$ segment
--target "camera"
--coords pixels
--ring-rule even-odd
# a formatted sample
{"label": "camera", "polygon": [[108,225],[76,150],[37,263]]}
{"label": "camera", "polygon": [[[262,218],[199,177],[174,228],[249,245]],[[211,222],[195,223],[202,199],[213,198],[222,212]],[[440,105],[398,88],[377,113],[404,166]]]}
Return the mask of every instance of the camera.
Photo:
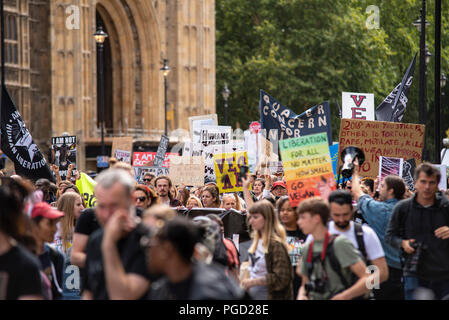
{"label": "camera", "polygon": [[326,281],[324,281],[321,279],[316,279],[314,280],[309,282],[305,284],[306,294],[308,296],[310,292],[323,293],[325,292],[326,286]]}
{"label": "camera", "polygon": [[414,242],[409,244],[414,249],[415,249],[414,253],[406,255],[405,258],[405,262],[403,271],[408,273],[417,274],[418,270],[419,261],[423,251],[427,248],[426,247],[423,243],[419,242]]}

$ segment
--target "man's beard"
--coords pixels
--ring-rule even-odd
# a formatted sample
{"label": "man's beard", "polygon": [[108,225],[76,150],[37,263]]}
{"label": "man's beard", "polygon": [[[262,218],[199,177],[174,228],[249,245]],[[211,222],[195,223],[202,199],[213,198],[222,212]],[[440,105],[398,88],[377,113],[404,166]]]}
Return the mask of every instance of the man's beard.
{"label": "man's beard", "polygon": [[351,221],[347,221],[345,222],[335,222],[335,225],[339,227],[341,229],[345,229],[349,226],[350,222]]}

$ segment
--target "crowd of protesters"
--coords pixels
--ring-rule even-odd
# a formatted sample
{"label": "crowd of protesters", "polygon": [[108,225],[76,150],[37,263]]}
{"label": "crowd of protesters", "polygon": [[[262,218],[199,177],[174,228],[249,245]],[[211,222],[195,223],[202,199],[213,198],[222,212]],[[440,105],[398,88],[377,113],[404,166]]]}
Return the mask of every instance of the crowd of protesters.
{"label": "crowd of protesters", "polygon": [[[57,183],[42,179],[32,182],[20,176],[0,177],[0,299],[133,299],[212,299],[301,300],[332,299],[336,300],[369,299],[384,300],[449,299],[449,201],[446,194],[438,189],[440,170],[425,162],[415,169],[415,191],[409,191],[401,177],[391,175],[383,179],[380,185],[373,179],[360,179],[356,160],[351,182],[330,193],[327,198],[315,197],[301,201],[297,208],[291,206],[284,177],[280,174],[272,175],[262,170],[242,178],[243,192],[220,194],[217,184],[213,181],[201,186],[173,185],[169,177],[147,173],[138,182],[130,165],[118,161],[97,175],[95,188],[96,206],[87,209],[76,184],[81,175],[70,167],[66,180],[61,180],[57,167],[52,167]],[[223,212],[232,211],[244,216],[246,229],[252,240],[245,242],[230,238],[223,220]],[[65,291],[68,282],[72,284],[76,275],[80,290],[70,296]],[[201,213],[193,216],[188,213],[198,208]],[[72,278],[64,272],[69,268],[74,271]]]}

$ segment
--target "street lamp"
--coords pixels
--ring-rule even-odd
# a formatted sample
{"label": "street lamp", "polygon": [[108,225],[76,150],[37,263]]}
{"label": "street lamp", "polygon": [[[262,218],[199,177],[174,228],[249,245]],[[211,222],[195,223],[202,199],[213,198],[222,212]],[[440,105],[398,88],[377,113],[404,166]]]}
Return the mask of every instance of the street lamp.
{"label": "street lamp", "polygon": [[225,83],[224,88],[222,92],[222,94],[224,101],[225,120],[225,124],[228,125],[228,99],[231,93],[227,86],[227,83]]}
{"label": "street lamp", "polygon": [[425,47],[425,61],[426,65],[429,63],[432,56],[432,54],[428,49],[427,44]]}
{"label": "street lamp", "polygon": [[[417,29],[420,33],[421,31],[421,19],[419,16],[418,19],[414,22],[413,23],[413,24]],[[430,23],[427,21],[425,21],[425,23],[426,27],[430,26]]]}
{"label": "street lamp", "polygon": [[96,42],[97,48],[97,63],[98,75],[97,82],[98,92],[100,107],[100,112],[101,134],[101,155],[105,157],[104,130],[104,117],[105,119],[104,110],[104,84],[103,63],[103,59],[104,43],[109,34],[105,33],[100,25],[97,30],[93,35]]}
{"label": "street lamp", "polygon": [[167,136],[167,105],[168,101],[167,100],[167,93],[168,87],[167,78],[170,72],[170,69],[167,64],[168,59],[164,59],[163,62],[163,66],[160,70],[163,72],[164,80],[164,97],[165,123],[165,136]]}
{"label": "street lamp", "polygon": [[[422,0],[422,7],[420,10],[420,18],[412,24],[417,28],[420,33],[420,40],[419,81],[419,124],[426,124],[427,113],[426,102],[426,60],[430,60],[430,56],[426,55],[425,39],[426,31],[426,26],[431,24],[426,21],[426,0]],[[423,160],[428,160],[426,142],[426,133],[424,139],[423,156]]]}

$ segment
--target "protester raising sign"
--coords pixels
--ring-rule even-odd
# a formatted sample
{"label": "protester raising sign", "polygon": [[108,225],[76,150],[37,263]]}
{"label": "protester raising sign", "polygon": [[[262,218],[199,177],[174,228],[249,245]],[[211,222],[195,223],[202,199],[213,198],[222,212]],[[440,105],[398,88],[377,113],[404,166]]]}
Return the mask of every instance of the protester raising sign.
{"label": "protester raising sign", "polygon": [[262,128],[267,130],[269,140],[279,140],[309,135],[322,132],[326,132],[329,143],[332,144],[331,118],[330,111],[330,107],[328,101],[310,108],[302,114],[297,115],[291,110],[286,107],[262,90],[260,90],[260,121]]}
{"label": "protester raising sign", "polygon": [[310,135],[303,137],[293,138],[280,141],[280,150],[284,168],[285,176],[290,203],[292,207],[296,207],[302,200],[315,196],[320,196],[327,200],[329,193],[336,189],[330,156],[327,137],[326,133],[321,133]]}
{"label": "protester raising sign", "polygon": [[[379,156],[402,158],[407,159],[414,158],[417,164],[421,163],[425,129],[425,125],[402,123],[345,119],[341,119],[340,130],[339,155],[344,148],[351,146],[359,147],[365,154],[365,160],[360,169],[360,176],[374,177],[378,175],[379,165]],[[338,161],[338,168],[340,168],[341,160],[339,156]]]}
{"label": "protester raising sign", "polygon": [[218,185],[220,194],[221,193],[238,192],[243,191],[242,183],[238,181],[238,177],[242,166],[248,166],[247,153],[245,152],[237,152],[233,153],[213,154],[214,162],[217,185]]}

